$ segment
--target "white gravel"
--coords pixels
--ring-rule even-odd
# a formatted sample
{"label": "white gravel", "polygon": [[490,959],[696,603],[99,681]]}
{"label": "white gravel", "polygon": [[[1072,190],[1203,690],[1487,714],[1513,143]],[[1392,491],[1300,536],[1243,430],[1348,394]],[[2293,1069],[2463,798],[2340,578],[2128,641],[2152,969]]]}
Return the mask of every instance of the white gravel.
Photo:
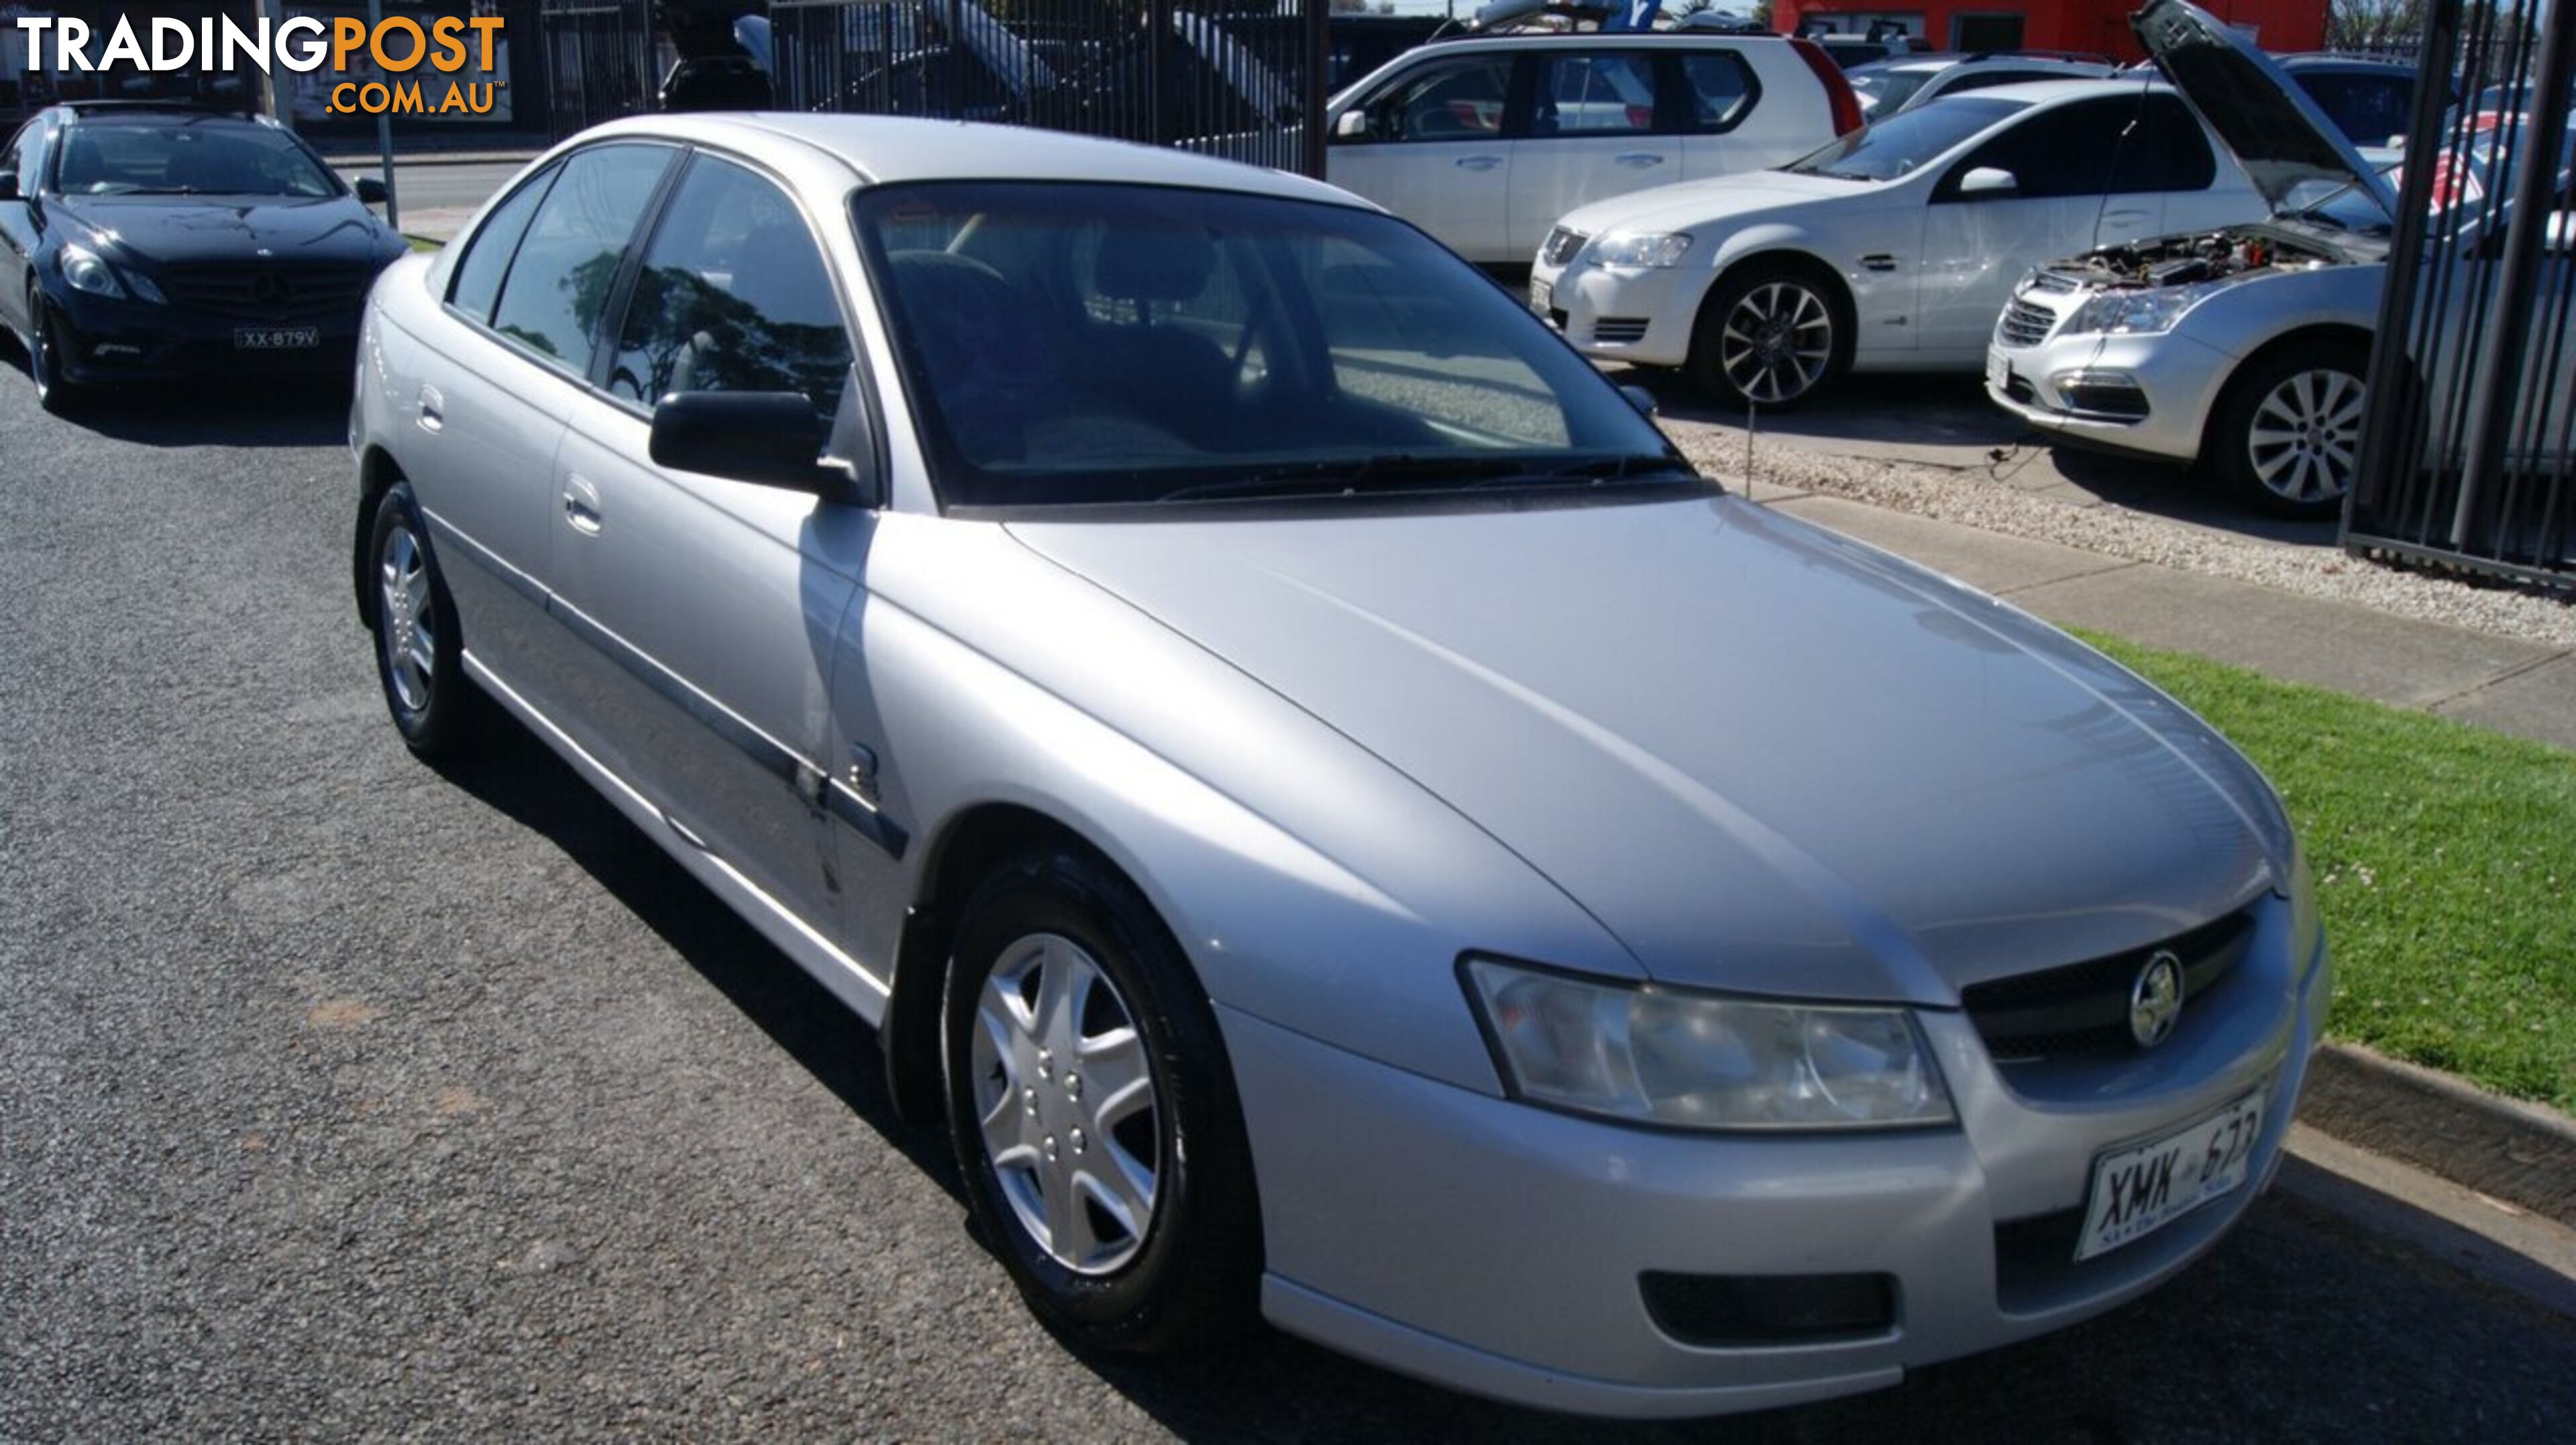
{"label": "white gravel", "polygon": [[[1773,487],[1832,496],[1992,531],[2274,588],[2548,645],[2576,648],[2576,607],[2566,597],[2391,568],[2327,547],[2303,546],[2236,535],[2110,505],[2080,505],[2031,493],[1995,480],[1983,470],[1833,454],[1806,447],[1771,444],[1756,438],[1752,469],[1768,501]],[[1736,428],[1666,419],[1666,431],[1702,471],[1740,486],[1745,472],[1745,434]]]}

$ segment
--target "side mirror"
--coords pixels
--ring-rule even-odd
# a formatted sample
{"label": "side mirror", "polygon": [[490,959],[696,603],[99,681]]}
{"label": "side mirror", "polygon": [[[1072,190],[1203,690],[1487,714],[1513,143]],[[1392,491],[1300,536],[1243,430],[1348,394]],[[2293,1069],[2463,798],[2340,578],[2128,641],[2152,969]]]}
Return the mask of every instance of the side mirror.
{"label": "side mirror", "polygon": [[828,428],[803,392],[701,392],[668,395],[656,406],[650,423],[649,456],[656,465],[727,479],[823,495],[834,488],[835,476],[820,459]]}
{"label": "side mirror", "polygon": [[2017,195],[2019,191],[2018,177],[2010,171],[1992,167],[1978,167],[1965,172],[1957,189],[1962,197],[2000,197]]}
{"label": "side mirror", "polygon": [[379,205],[384,203],[388,196],[387,188],[380,179],[373,177],[361,177],[354,184],[355,195],[362,204]]}
{"label": "side mirror", "polygon": [[1335,121],[1332,134],[1337,139],[1362,139],[1368,135],[1368,117],[1365,110],[1356,107],[1342,113]]}
{"label": "side mirror", "polygon": [[1643,386],[1631,384],[1619,386],[1620,393],[1640,415],[1651,420],[1658,414],[1658,403],[1654,394]]}
{"label": "side mirror", "polygon": [[18,174],[13,171],[0,171],[0,201],[10,201],[22,199]]}

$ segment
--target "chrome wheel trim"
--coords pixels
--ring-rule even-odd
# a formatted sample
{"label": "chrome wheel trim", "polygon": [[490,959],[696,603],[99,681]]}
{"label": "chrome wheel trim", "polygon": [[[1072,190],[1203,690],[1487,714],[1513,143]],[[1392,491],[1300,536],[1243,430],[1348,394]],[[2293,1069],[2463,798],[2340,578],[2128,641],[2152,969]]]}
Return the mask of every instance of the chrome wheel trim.
{"label": "chrome wheel trim", "polygon": [[1082,946],[1056,934],[1032,934],[1006,946],[978,995],[970,1045],[974,1105],[984,1152],[1014,1219],[1041,1251],[1077,1275],[1108,1275],[1133,1260],[1151,1232],[1161,1176],[1159,1099],[1136,1016],[1095,959]]}
{"label": "chrome wheel trim", "polygon": [[1758,403],[1777,403],[1801,396],[1821,380],[1833,352],[1833,324],[1830,310],[1816,292],[1796,282],[1774,281],[1755,286],[1736,302],[1723,319],[1718,348],[1720,370],[1739,393]]}
{"label": "chrome wheel trim", "polygon": [[2255,479],[2269,492],[2293,503],[2321,503],[2341,498],[2350,486],[2355,472],[2364,401],[2364,383],[2351,373],[2321,368],[2294,373],[2277,384],[2256,406],[2245,444]]}
{"label": "chrome wheel trim", "polygon": [[407,712],[420,713],[429,707],[435,673],[436,635],[425,555],[407,522],[398,521],[388,533],[380,554],[379,638],[387,673],[397,702]]}
{"label": "chrome wheel trim", "polygon": [[56,351],[53,327],[40,298],[31,294],[29,307],[32,332],[27,344],[31,377],[40,401],[47,399],[58,384],[57,372],[59,361]]}

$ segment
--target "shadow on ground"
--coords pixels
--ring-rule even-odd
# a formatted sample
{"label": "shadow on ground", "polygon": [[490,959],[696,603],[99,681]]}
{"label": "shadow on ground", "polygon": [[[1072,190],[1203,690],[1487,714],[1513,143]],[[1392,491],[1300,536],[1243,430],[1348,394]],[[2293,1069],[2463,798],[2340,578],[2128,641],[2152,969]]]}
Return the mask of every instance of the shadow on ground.
{"label": "shadow on ground", "polygon": [[[248,380],[216,376],[80,389],[57,420],[106,438],[160,448],[216,447],[256,448],[326,447],[346,443],[351,396],[349,378],[333,370],[317,374]],[[28,359],[13,340],[0,345],[19,377],[26,378]]]}

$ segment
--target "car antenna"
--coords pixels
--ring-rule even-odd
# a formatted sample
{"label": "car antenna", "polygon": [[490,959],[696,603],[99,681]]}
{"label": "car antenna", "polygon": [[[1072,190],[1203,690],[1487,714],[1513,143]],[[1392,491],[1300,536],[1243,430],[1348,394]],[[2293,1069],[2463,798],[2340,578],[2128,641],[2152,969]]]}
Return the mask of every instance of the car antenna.
{"label": "car antenna", "polygon": [[2098,251],[2102,248],[2102,226],[2120,174],[2119,165],[2131,135],[2138,130],[2144,118],[2152,76],[2159,72],[2142,72],[2138,107],[2116,139],[2102,193],[2097,206],[2096,222],[2093,230],[2091,250]]}

